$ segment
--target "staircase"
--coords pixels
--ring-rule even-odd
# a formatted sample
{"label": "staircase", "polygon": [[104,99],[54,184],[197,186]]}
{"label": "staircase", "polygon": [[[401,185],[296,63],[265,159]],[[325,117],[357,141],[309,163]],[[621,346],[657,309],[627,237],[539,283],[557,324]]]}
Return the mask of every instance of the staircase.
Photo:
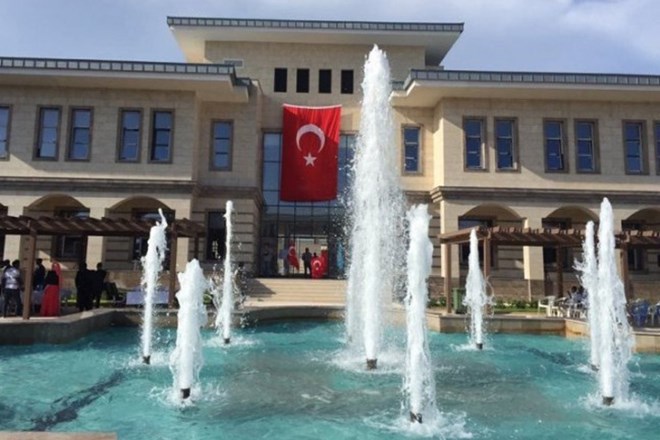
{"label": "staircase", "polygon": [[250,280],[248,284],[248,296],[245,305],[260,307],[292,305],[343,306],[345,302],[346,286],[346,280],[311,279],[289,278],[256,278]]}

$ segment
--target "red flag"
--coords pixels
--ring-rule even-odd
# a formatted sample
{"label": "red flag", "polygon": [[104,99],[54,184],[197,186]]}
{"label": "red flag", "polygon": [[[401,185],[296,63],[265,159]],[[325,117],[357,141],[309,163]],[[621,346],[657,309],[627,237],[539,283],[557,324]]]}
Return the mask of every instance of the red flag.
{"label": "red flag", "polygon": [[321,201],[334,200],[337,195],[337,183],[339,130],[341,110],[341,106],[325,107],[303,107],[288,105],[283,105],[283,140],[280,199],[284,201]]}

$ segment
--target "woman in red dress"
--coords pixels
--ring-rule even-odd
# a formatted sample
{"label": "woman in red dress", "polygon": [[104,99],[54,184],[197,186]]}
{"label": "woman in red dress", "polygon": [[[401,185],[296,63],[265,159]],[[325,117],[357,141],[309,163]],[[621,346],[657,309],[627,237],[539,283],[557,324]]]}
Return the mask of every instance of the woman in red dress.
{"label": "woman in red dress", "polygon": [[45,280],[45,285],[41,308],[41,316],[60,316],[60,295],[59,278],[57,274],[53,269],[47,273]]}

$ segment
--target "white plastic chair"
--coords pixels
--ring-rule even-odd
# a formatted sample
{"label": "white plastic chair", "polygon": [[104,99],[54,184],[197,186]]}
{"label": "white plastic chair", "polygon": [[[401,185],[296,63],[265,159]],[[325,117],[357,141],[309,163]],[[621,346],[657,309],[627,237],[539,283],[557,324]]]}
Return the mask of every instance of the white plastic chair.
{"label": "white plastic chair", "polygon": [[555,307],[554,303],[555,303],[556,296],[552,295],[544,297],[538,301],[538,313],[541,313],[541,309],[546,309],[546,316],[553,316],[554,311]]}

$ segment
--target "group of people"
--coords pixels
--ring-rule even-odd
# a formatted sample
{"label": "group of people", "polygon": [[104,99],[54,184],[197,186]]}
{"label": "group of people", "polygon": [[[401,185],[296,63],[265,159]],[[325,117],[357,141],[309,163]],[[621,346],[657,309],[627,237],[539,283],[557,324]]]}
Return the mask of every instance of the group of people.
{"label": "group of people", "polygon": [[[47,272],[43,264],[43,259],[37,259],[32,281],[32,291],[42,293],[40,311],[42,316],[57,316],[60,314],[59,287],[61,275],[60,264],[53,262],[51,270]],[[3,307],[2,305],[3,317],[7,317],[12,303],[14,304],[15,316],[21,316],[24,306],[22,301],[21,292],[25,289],[23,277],[20,270],[20,260],[14,260],[11,264],[9,260],[4,260],[3,263],[1,282]]]}
{"label": "group of people", "polygon": [[[46,270],[42,259],[38,257],[35,261],[36,266],[33,273],[31,291],[40,298],[39,312],[41,316],[59,316],[61,312],[60,307],[60,293],[62,278],[60,263],[53,261],[50,270]],[[100,299],[106,283],[107,271],[103,269],[102,263],[98,263],[95,271],[88,270],[85,262],[79,264],[75,279],[75,284],[77,292],[77,299],[76,304],[79,311],[90,310],[94,307],[100,307]],[[13,303],[15,316],[22,315],[24,305],[22,299],[21,292],[25,289],[24,280],[21,273],[19,260],[10,261],[5,259],[2,263],[0,282],[0,288],[3,317],[7,317]]]}
{"label": "group of people", "polygon": [[[303,264],[303,272],[306,277],[320,278],[327,274],[327,257],[323,250],[321,257],[314,253],[310,252],[309,248],[305,248],[305,251],[301,257]],[[300,273],[300,262],[296,252],[295,245],[291,243],[288,248],[284,246],[277,255],[278,259],[282,260],[282,276],[288,276],[292,274],[293,270]],[[262,276],[270,276],[274,275],[273,269],[274,259],[274,255],[269,244],[265,244],[263,248],[261,262],[261,272]]]}

